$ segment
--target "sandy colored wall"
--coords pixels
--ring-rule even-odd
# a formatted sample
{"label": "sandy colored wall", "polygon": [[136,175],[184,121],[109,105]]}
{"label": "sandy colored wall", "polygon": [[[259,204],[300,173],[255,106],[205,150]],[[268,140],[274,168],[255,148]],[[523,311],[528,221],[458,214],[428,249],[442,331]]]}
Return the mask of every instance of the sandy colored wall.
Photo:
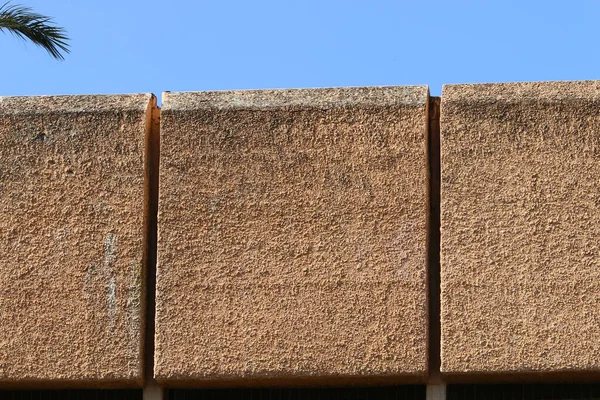
{"label": "sandy colored wall", "polygon": [[391,382],[424,381],[427,370],[426,228],[427,216],[427,87],[369,88],[190,93],[167,93],[162,100],[161,141],[155,373],[159,380],[170,384],[302,384],[356,382],[366,379]]}
{"label": "sandy colored wall", "polygon": [[0,100],[0,386],[136,386],[142,383],[142,351],[144,316],[143,299],[145,250],[145,159],[148,112],[155,100],[150,94],[113,96],[7,97]]}
{"label": "sandy colored wall", "polygon": [[[0,97],[0,387],[128,387],[148,384],[153,376],[168,386],[323,385],[600,379],[600,82],[593,82],[445,85],[439,110],[426,86],[182,93],[165,93],[160,113],[152,95]],[[158,208],[158,240],[154,222]]]}
{"label": "sandy colored wall", "polygon": [[441,269],[442,316],[441,366],[444,373],[457,379],[471,380],[478,375],[489,378],[493,375],[532,379],[544,373],[553,379],[580,374],[597,379],[600,373],[600,195],[600,82],[564,82],[472,85],[449,85],[444,87],[441,108]]}

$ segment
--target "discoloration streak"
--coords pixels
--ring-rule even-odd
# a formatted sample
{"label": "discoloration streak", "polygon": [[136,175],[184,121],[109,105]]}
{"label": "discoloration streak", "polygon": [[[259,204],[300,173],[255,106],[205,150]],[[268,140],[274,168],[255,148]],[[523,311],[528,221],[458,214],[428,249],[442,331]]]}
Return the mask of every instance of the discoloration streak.
{"label": "discoloration streak", "polygon": [[116,254],[117,238],[116,234],[109,232],[106,236],[105,240],[104,269],[103,273],[108,283],[106,287],[107,303],[107,311],[111,324],[111,328],[113,327],[116,321],[117,313],[116,282],[114,274],[114,265],[116,261]]}
{"label": "discoloration streak", "polygon": [[141,329],[142,329],[140,315],[142,283],[141,267],[134,262],[131,262],[130,267],[130,279],[128,296],[126,302],[126,310],[127,318],[126,327],[129,339],[133,348],[139,342]]}
{"label": "discoloration streak", "polygon": [[111,322],[115,322],[117,310],[116,287],[116,281],[114,277],[111,277],[109,282],[107,286],[107,294],[108,312]]}
{"label": "discoloration streak", "polygon": [[106,235],[105,244],[105,258],[104,263],[106,268],[110,268],[114,263],[116,259],[116,244],[117,238],[114,233],[111,232]]}

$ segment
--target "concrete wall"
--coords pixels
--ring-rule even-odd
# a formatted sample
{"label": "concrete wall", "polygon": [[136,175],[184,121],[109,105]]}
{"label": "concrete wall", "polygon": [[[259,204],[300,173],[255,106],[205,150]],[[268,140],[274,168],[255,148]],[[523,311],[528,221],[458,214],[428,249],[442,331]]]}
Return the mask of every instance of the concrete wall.
{"label": "concrete wall", "polygon": [[427,115],[428,91],[426,87],[377,88],[189,93],[170,93],[164,96],[161,125],[162,139],[160,179],[155,376],[162,382],[218,384],[228,380],[230,384],[346,382],[368,378],[391,382],[424,381],[427,370],[426,232],[427,210]]}
{"label": "concrete wall", "polygon": [[145,238],[147,150],[146,137],[150,135],[150,118],[156,99],[147,95],[0,98],[0,386],[29,386],[34,385],[83,386],[106,385],[130,386],[142,384],[142,354],[144,315],[144,295],[146,242]]}
{"label": "concrete wall", "polygon": [[[0,98],[0,387],[122,387],[148,385],[153,377],[166,386],[319,385],[554,379],[600,380],[600,114],[600,82],[446,85],[439,110],[425,87],[395,87],[165,94],[160,112],[152,95],[82,96]],[[155,220],[158,209],[158,240]]]}
{"label": "concrete wall", "polygon": [[442,372],[464,379],[490,374],[522,376],[532,374],[578,372],[598,378],[600,369],[600,95],[600,82],[569,82],[472,85],[449,85],[444,88],[441,109],[441,210]]}

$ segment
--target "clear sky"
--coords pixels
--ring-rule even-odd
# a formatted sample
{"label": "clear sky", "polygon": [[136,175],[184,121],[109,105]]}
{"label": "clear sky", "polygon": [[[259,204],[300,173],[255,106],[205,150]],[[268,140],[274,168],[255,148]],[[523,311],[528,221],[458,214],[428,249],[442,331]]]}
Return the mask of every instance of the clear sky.
{"label": "clear sky", "polygon": [[6,34],[0,34],[0,43],[4,56],[0,66],[2,80],[0,95],[83,94],[152,92],[160,98],[160,92],[244,89],[429,84],[432,95],[439,95],[443,83],[600,79],[600,1],[455,1],[301,0],[246,1],[208,0],[15,0],[12,2],[32,7],[37,12],[54,17],[56,23],[66,28],[71,39],[72,51],[62,63],[53,59],[43,50]]}

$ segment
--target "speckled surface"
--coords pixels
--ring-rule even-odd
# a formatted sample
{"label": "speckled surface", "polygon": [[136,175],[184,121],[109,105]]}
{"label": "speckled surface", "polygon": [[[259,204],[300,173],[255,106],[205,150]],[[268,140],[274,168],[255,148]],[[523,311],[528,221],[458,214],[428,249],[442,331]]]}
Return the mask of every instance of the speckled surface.
{"label": "speckled surface", "polygon": [[369,377],[374,381],[424,381],[427,370],[426,228],[427,214],[427,87],[280,90],[236,92],[164,93],[161,121],[161,142],[155,375],[162,383],[191,385],[329,383]]}
{"label": "speckled surface", "polygon": [[441,209],[442,372],[448,375],[510,375],[516,378],[561,371],[600,376],[600,138],[600,81],[582,82],[526,83],[445,86],[442,94],[441,117]]}
{"label": "speckled surface", "polygon": [[142,379],[144,228],[145,192],[144,186],[145,164],[144,156],[148,109],[156,101],[151,94],[137,95],[93,96],[0,97],[0,386],[138,386]]}

